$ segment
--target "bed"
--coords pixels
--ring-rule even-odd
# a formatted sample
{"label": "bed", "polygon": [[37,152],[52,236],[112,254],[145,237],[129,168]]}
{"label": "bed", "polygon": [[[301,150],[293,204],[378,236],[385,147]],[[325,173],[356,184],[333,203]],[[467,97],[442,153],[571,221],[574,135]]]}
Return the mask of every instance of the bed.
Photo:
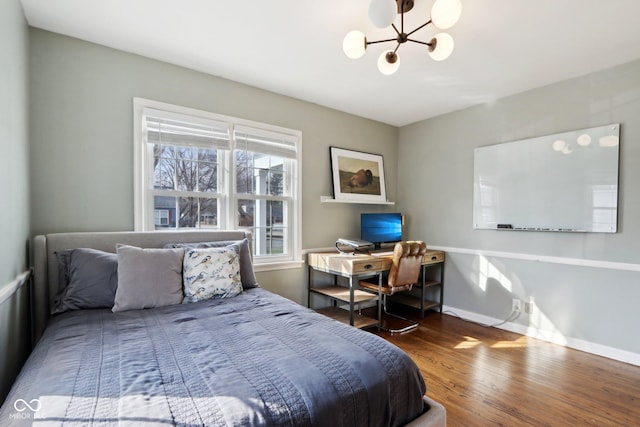
{"label": "bed", "polygon": [[[242,231],[62,233],[35,237],[33,251],[34,285],[33,293],[34,333],[39,340],[0,410],[1,425],[145,425],[197,425],[384,426],[446,426],[445,407],[426,397],[426,386],[416,365],[405,353],[376,335],[341,324],[244,280],[254,273],[243,252],[251,243],[251,235]],[[101,281],[108,275],[99,267],[91,268],[91,278],[78,266],[78,259],[94,251],[112,264],[117,256],[117,279],[113,306],[96,307],[72,301],[77,307],[59,309],[81,278],[88,284],[99,270]],[[197,276],[186,258],[192,257],[202,269],[201,256],[212,253],[233,267],[233,272],[242,283],[236,296],[196,298],[202,287],[189,294],[186,280]],[[139,292],[153,275],[161,288],[176,253],[182,254],[184,289],[179,302],[158,302],[158,295],[170,295],[164,291],[143,292],[141,298],[155,301],[149,305],[136,307],[138,296],[124,292]],[[129,284],[131,271],[139,272],[138,282]],[[155,264],[146,270],[139,269],[151,258]]]}

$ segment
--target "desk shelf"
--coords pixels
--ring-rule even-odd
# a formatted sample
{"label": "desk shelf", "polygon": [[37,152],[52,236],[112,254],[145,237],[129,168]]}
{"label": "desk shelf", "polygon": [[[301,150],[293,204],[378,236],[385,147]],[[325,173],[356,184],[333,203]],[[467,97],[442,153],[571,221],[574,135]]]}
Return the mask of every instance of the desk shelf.
{"label": "desk shelf", "polygon": [[[361,290],[354,289],[354,297],[353,302],[354,306],[353,319],[353,326],[357,328],[363,328],[378,324],[376,320],[355,312],[355,306],[368,301],[377,300],[377,296]],[[350,298],[350,289],[343,286],[335,285],[310,287],[309,292],[323,295],[329,297],[335,305],[337,302],[349,304]],[[350,324],[349,310],[342,309],[336,305],[316,310],[318,312],[348,325]]]}
{"label": "desk shelf", "polygon": [[[350,294],[349,293],[349,289],[342,286],[335,285],[331,286],[326,286],[314,287],[310,288],[310,291],[328,296],[333,299],[338,300],[342,302],[349,303]],[[377,296],[365,291],[359,290],[354,290],[354,304],[377,299]]]}
{"label": "desk shelf", "polygon": [[[316,310],[317,312],[327,316],[335,320],[339,321],[348,325],[349,323],[349,314],[348,310],[342,309],[338,307],[329,307],[325,308]],[[377,325],[377,320],[369,317],[354,313],[354,327],[359,328],[364,328],[372,326]]]}
{"label": "desk shelf", "polygon": [[434,301],[426,299],[422,301],[424,301],[424,305],[422,308],[420,303],[420,299],[413,296],[408,295],[398,294],[389,299],[395,303],[396,303],[412,307],[419,310],[425,310],[435,309],[440,307],[440,303],[438,301]]}
{"label": "desk shelf", "polygon": [[438,286],[442,284],[442,281],[440,280],[430,280],[426,279],[424,285],[419,284],[415,285],[416,288],[420,288],[421,286],[430,287],[434,286]]}

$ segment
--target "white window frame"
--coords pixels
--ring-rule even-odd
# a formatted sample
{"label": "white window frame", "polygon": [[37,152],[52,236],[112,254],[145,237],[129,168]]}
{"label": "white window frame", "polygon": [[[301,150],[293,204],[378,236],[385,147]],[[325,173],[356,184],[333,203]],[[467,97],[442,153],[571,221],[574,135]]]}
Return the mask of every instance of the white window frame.
{"label": "white window frame", "polygon": [[[288,241],[284,244],[289,249],[287,255],[254,256],[254,268],[258,271],[300,267],[303,263],[301,246],[302,234],[302,187],[301,183],[302,139],[302,131],[216,114],[191,108],[140,98],[133,98],[134,119],[134,230],[139,231],[155,231],[153,193],[153,168],[149,166],[153,163],[153,153],[146,141],[143,126],[143,109],[153,109],[186,116],[227,123],[229,127],[230,147],[228,154],[223,156],[219,193],[214,195],[222,200],[218,226],[220,230],[244,228],[238,226],[236,209],[239,198],[259,200],[265,198],[271,200],[286,200],[289,207],[284,213],[289,221]],[[289,196],[265,196],[255,195],[238,197],[235,191],[236,169],[234,153],[236,148],[236,141],[234,137],[234,129],[248,129],[269,135],[279,135],[284,137],[295,145],[295,157],[291,162],[291,186]],[[157,232],[172,232],[163,230]]]}

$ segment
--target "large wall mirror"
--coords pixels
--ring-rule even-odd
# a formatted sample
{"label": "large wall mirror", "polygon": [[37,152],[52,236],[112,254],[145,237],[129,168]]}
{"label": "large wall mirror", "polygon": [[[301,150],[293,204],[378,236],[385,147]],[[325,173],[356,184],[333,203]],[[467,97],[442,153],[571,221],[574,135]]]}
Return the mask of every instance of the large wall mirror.
{"label": "large wall mirror", "polygon": [[541,231],[588,232],[616,233],[617,229],[618,175],[620,128],[619,123],[604,126],[476,148],[474,158],[474,189],[473,222],[475,229],[495,229]]}

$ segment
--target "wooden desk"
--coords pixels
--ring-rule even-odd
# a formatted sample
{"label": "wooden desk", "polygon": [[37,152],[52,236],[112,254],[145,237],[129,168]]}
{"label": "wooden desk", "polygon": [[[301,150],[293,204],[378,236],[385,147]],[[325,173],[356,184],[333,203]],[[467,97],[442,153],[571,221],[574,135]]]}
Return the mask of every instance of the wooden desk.
{"label": "wooden desk", "polygon": [[[354,311],[355,304],[377,299],[377,295],[357,289],[360,277],[378,275],[378,281],[382,280],[382,273],[391,269],[392,255],[379,256],[366,254],[344,254],[336,252],[325,252],[323,253],[309,253],[307,261],[309,266],[308,279],[308,306],[311,307],[311,293],[323,294],[333,300],[334,304],[339,301],[349,304],[348,317],[348,324],[358,327],[364,327],[377,324],[377,320],[358,315]],[[423,259],[422,266],[421,282],[416,286],[422,289],[421,296],[418,300],[405,295],[400,298],[398,302],[418,308],[423,316],[425,310],[439,306],[442,311],[444,260],[444,252],[428,250]],[[332,286],[322,286],[314,287],[312,278],[313,272],[322,272],[349,279],[349,287],[337,286],[337,278]],[[440,298],[438,302],[428,301],[425,305],[424,292],[427,287],[440,285]],[[440,265],[439,278],[426,278],[426,267]],[[341,321],[339,313],[337,308],[324,313]]]}

